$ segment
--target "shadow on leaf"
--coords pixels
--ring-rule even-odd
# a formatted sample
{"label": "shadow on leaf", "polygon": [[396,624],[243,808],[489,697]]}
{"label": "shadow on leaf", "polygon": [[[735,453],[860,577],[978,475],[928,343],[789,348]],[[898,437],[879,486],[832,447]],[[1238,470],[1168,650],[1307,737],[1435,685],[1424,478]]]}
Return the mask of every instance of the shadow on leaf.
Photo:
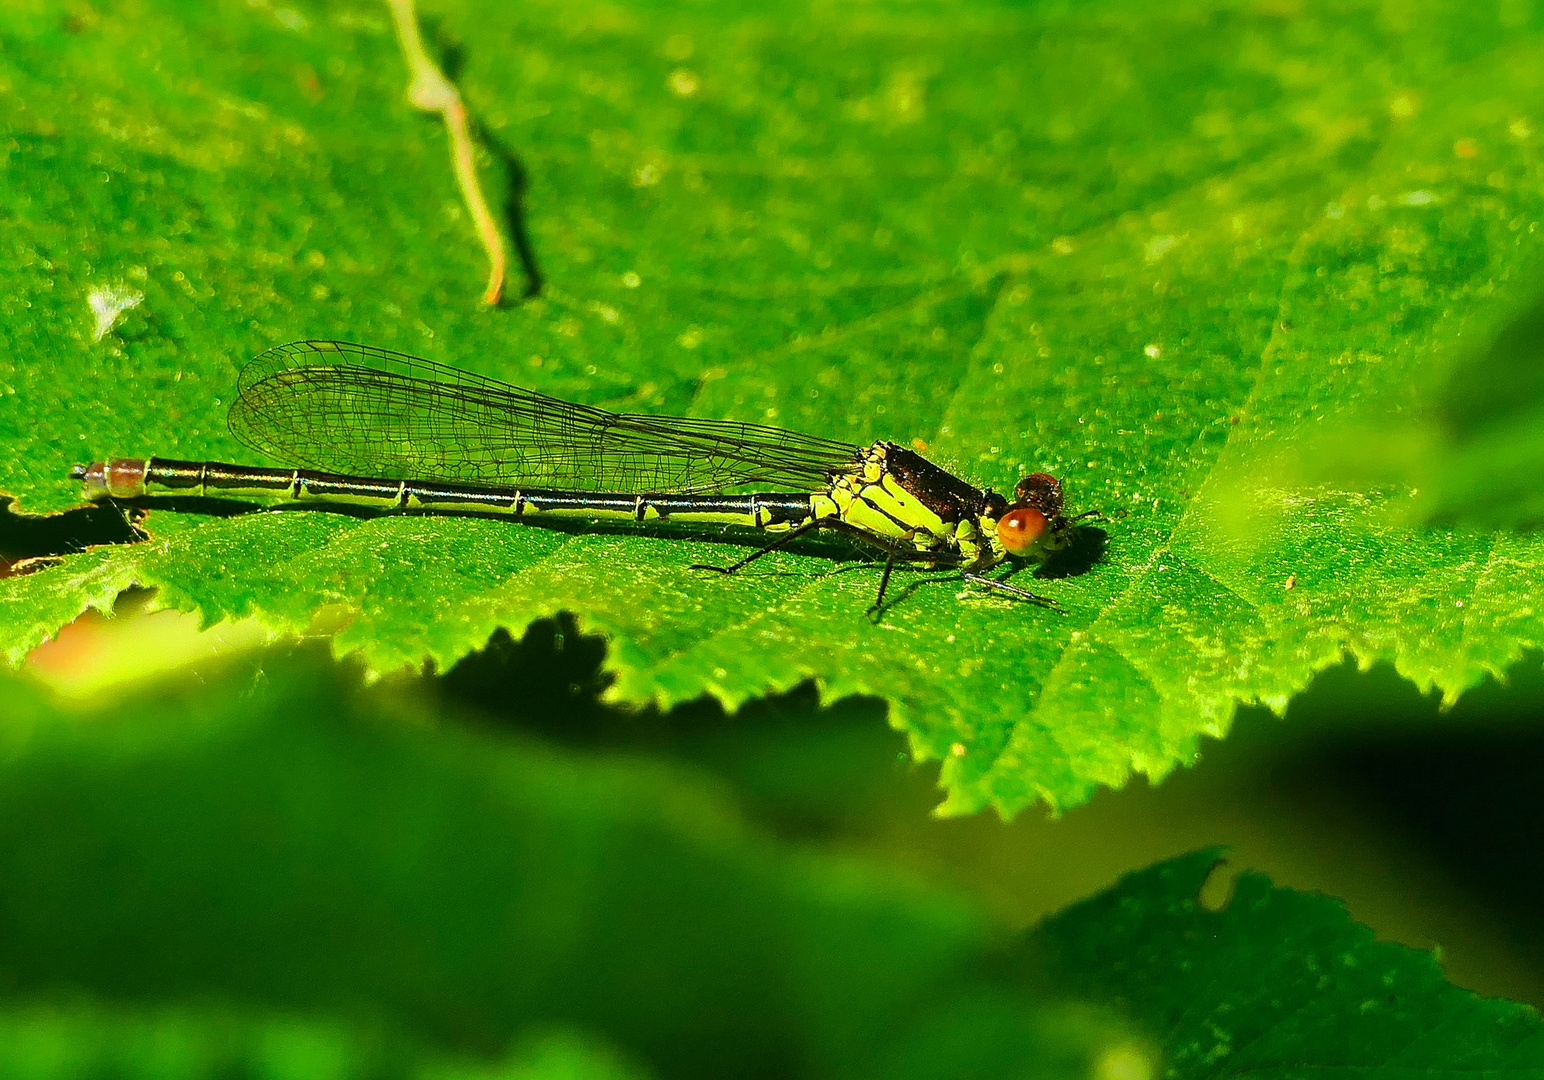
{"label": "shadow on leaf", "polygon": [[808,681],[787,692],[751,701],[732,714],[706,696],[670,709],[617,707],[602,699],[612,679],[603,669],[605,639],[580,633],[570,615],[533,623],[519,640],[500,630],[484,649],[463,659],[434,682],[446,706],[494,728],[533,734],[571,749],[607,754],[640,755],[678,760],[707,769],[733,785],[749,811],[787,836],[829,837],[839,822],[865,806],[888,802],[910,788],[896,784],[897,775],[933,774],[933,767],[912,764],[903,737],[886,723],[887,705],[876,698],[851,697],[823,706],[817,688]]}
{"label": "shadow on leaf", "polygon": [[52,565],[51,560],[64,555],[75,554],[97,545],[137,543],[149,538],[138,526],[142,513],[107,503],[90,505],[55,514],[36,516],[16,513],[12,500],[0,498],[0,576],[8,576]]}

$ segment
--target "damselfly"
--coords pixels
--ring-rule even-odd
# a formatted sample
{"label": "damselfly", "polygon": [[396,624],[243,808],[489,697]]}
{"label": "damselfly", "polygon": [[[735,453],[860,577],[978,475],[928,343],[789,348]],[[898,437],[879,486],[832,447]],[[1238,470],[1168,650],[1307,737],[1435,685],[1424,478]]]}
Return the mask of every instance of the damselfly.
{"label": "damselfly", "polygon": [[897,562],[960,571],[966,580],[1013,598],[1049,604],[1055,602],[984,574],[1012,556],[1035,561],[1066,545],[1076,519],[1064,514],[1061,482],[1046,473],[1032,473],[1017,483],[1014,500],[972,485],[892,441],[862,447],[758,424],[607,412],[388,350],[334,341],[302,341],[270,349],[245,366],[228,420],[231,433],[252,449],[288,463],[281,469],[157,458],[107,460],[73,468],[91,500],[167,495],[236,498],[274,504],[345,504],[389,511],[490,514],[528,521],[568,518],[687,522],[751,527],[777,538],[731,565],[693,567],[730,574],[801,536],[823,529],[842,532],[884,554],[884,567],[874,608],[880,607]]}

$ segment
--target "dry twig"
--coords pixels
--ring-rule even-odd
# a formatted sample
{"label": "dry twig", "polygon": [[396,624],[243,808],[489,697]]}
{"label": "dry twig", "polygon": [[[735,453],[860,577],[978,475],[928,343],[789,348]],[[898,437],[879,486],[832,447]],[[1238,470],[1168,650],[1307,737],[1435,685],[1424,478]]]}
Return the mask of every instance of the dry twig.
{"label": "dry twig", "polygon": [[503,240],[484,197],[476,173],[473,147],[465,106],[456,87],[448,80],[425,50],[419,30],[413,0],[388,0],[411,78],[407,94],[409,102],[421,110],[440,113],[449,132],[453,166],[463,198],[469,210],[479,239],[487,254],[490,265],[488,283],[482,298],[489,306],[498,304],[502,295],[506,272],[506,258]]}

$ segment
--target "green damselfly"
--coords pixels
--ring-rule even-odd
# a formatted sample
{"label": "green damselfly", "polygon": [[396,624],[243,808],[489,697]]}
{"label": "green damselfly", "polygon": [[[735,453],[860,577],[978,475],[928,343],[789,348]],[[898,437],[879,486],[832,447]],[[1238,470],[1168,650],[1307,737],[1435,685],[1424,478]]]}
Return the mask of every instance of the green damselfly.
{"label": "green damselfly", "polygon": [[969,484],[907,448],[883,440],[863,447],[759,424],[617,413],[565,401],[408,355],[338,341],[300,341],[263,352],[242,370],[229,428],[247,447],[288,463],[276,468],[154,458],[112,459],[73,468],[91,500],[171,496],[221,497],[288,505],[348,504],[387,511],[497,515],[532,522],[554,519],[664,521],[743,526],[777,535],[771,542],[728,566],[694,566],[730,574],[803,535],[822,529],[843,533],[883,553],[885,566],[873,610],[880,606],[897,562],[960,571],[965,580],[1020,600],[1055,603],[984,573],[1010,558],[1040,559],[1065,545],[1077,519],[1064,514],[1061,482],[1044,472],[1025,476],[1012,499]]}

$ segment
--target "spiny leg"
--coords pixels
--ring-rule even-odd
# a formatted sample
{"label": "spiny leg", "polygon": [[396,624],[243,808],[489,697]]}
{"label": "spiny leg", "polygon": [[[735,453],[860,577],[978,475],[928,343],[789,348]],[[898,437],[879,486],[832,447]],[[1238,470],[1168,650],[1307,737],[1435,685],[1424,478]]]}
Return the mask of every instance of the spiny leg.
{"label": "spiny leg", "polygon": [[957,561],[951,563],[949,553],[928,551],[897,545],[893,546],[881,544],[871,538],[869,542],[887,552],[887,558],[875,602],[868,610],[869,614],[877,616],[881,610],[893,569],[897,562],[927,562],[931,569],[940,570],[952,569],[960,565]]}
{"label": "spiny leg", "polygon": [[726,567],[703,564],[692,564],[692,569],[709,570],[725,574],[732,574],[764,555],[783,547],[801,535],[820,529],[829,529],[846,533],[868,545],[885,551],[887,558],[876,600],[868,610],[872,614],[881,608],[894,566],[899,561],[925,561],[936,565],[947,556],[942,553],[924,551],[889,543],[872,533],[839,518],[817,518],[805,522],[749,555]]}
{"label": "spiny leg", "polygon": [[883,601],[898,554],[897,550],[891,549],[888,554],[875,602],[868,609],[868,614],[876,614],[882,609]]}
{"label": "spiny leg", "polygon": [[803,523],[747,556],[726,567],[704,564],[692,564],[691,569],[709,570],[727,574],[736,572],[762,556],[785,546],[802,535],[812,531],[827,529],[846,533],[867,544],[891,554],[897,559],[904,560],[912,557],[931,560],[937,558],[936,553],[915,552],[893,546],[868,531],[839,518],[827,517],[812,519]]}
{"label": "spiny leg", "polygon": [[726,567],[707,564],[692,564],[690,568],[696,570],[707,570],[731,575],[763,556],[781,548],[800,536],[820,528],[826,523],[827,519],[814,518],[794,528],[738,561]]}
{"label": "spiny leg", "polygon": [[1059,604],[1052,598],[1044,597],[1012,584],[968,571],[961,571],[965,581],[1001,591],[1014,597],[1046,606],[1059,608]]}

